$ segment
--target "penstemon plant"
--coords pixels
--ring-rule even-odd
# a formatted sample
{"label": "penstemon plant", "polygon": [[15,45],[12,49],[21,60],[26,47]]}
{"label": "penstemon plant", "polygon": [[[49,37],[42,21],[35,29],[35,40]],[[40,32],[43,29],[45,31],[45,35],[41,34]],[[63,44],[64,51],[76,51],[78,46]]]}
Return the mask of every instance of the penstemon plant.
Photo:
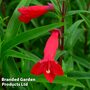
{"label": "penstemon plant", "polygon": [[13,89],[20,90],[89,90],[90,88],[90,0],[73,0],[75,1],[69,0],[1,0],[0,3],[0,80],[1,78],[0,86],[0,90],[15,90]]}

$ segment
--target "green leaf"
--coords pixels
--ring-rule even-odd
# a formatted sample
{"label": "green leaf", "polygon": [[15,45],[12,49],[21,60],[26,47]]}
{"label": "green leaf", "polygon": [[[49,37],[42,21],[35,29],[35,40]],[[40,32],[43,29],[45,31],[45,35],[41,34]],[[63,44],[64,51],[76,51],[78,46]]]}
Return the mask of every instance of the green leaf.
{"label": "green leaf", "polygon": [[[79,67],[80,72],[85,72],[86,73],[83,67],[78,63],[77,62],[78,69]],[[90,80],[88,79],[86,79],[87,86],[90,88]],[[88,71],[88,73],[89,73],[89,72]]]}
{"label": "green leaf", "polygon": [[21,23],[21,21],[20,23],[18,19],[19,13],[17,9],[23,6],[28,5],[29,5],[31,0],[21,0],[20,2],[14,11],[12,16],[9,21],[7,26],[5,38],[5,43],[6,41],[7,40],[16,35],[18,31],[19,26],[20,28]]}
{"label": "green leaf", "polygon": [[[20,73],[16,64],[13,58],[11,58],[3,60],[2,69],[2,74],[4,78],[16,78],[20,76]],[[17,85],[16,89],[17,88],[16,90],[27,90],[23,87],[19,86],[19,88]],[[11,90],[11,89],[10,88],[10,90]]]}
{"label": "green leaf", "polygon": [[65,43],[66,47],[71,48],[72,49],[76,43],[79,38],[81,31],[81,29],[77,29],[79,25],[83,22],[83,20],[80,20],[76,21],[67,31],[66,29],[66,33],[68,33],[67,38],[66,36]]}
{"label": "green leaf", "polygon": [[67,90],[66,87],[64,87],[58,84],[56,84],[55,86],[54,84],[54,88],[53,86],[51,90],[63,90],[61,89]]}
{"label": "green leaf", "polygon": [[69,56],[66,62],[65,61],[66,66],[65,64],[65,70],[63,71],[68,72],[69,72],[73,70],[74,70],[74,61],[72,60],[72,56]]}
{"label": "green leaf", "polygon": [[67,73],[68,77],[71,77],[77,79],[90,79],[90,72],[78,71],[74,71]]}
{"label": "green leaf", "polygon": [[90,14],[90,11],[84,10],[75,10],[71,11],[68,11],[66,15],[66,16],[73,15],[77,14],[84,13]]}
{"label": "green leaf", "polygon": [[82,2],[80,0],[76,0],[77,3],[80,9],[83,10]]}
{"label": "green leaf", "polygon": [[40,58],[34,54],[21,48],[19,47],[16,48],[25,55],[29,57],[31,60],[35,60],[36,63],[39,59],[40,61]]}
{"label": "green leaf", "polygon": [[[61,76],[57,76],[54,81],[53,83],[58,84],[71,85],[80,87],[84,87],[84,85],[77,81],[76,81],[73,79],[63,76],[59,77]],[[43,77],[37,77],[36,80],[38,82],[49,82]]]}
{"label": "green leaf", "polygon": [[[58,7],[59,3],[57,3],[57,0],[50,0],[52,4],[53,4],[55,8],[57,13],[59,14],[60,12],[60,8]],[[58,4],[58,5],[57,6],[57,4]]]}
{"label": "green leaf", "polygon": [[39,5],[42,5],[42,3],[41,3],[37,0],[32,0],[34,1],[30,3],[32,4]]}
{"label": "green leaf", "polygon": [[2,74],[6,77],[16,77],[20,75],[20,73],[15,62],[13,58],[10,58],[6,59],[6,57],[3,61],[2,65],[3,69],[2,67],[3,71]]}
{"label": "green leaf", "polygon": [[51,30],[55,28],[59,27],[63,25],[63,23],[54,23],[56,24],[52,24],[40,27],[30,30],[27,31],[22,33],[11,39],[7,42],[2,45],[2,53],[11,48],[12,48],[17,45],[26,41],[31,40],[45,34],[46,33]]}
{"label": "green leaf", "polygon": [[72,60],[73,60],[78,63],[87,68],[90,69],[90,62],[88,62],[86,58],[85,60],[84,58],[73,55],[72,56]]}
{"label": "green leaf", "polygon": [[90,20],[82,14],[79,14],[85,22],[88,27],[90,28]]}
{"label": "green leaf", "polygon": [[58,50],[55,57],[55,60],[58,60],[60,56],[61,56],[67,53],[67,51],[63,50],[65,51],[62,51]]}
{"label": "green leaf", "polygon": [[[35,62],[36,63],[39,59],[40,61],[40,58],[29,52],[28,51],[28,55],[26,50],[26,53],[19,52],[14,50],[7,50],[6,54],[4,55],[11,57],[19,58],[24,59],[26,60]],[[23,51],[25,52],[24,49]]]}
{"label": "green leaf", "polygon": [[[53,83],[57,84],[70,85],[80,87],[84,87],[83,83],[82,85],[79,81],[77,81],[74,79],[64,76],[57,76],[53,82]],[[36,81],[34,82],[41,82],[42,83],[43,82],[48,83],[48,82],[43,75],[38,76],[30,75],[30,73],[24,73],[26,74],[21,74],[21,77],[28,77],[35,78]]]}
{"label": "green leaf", "polygon": [[3,0],[0,0],[0,6],[2,2],[2,1]]}
{"label": "green leaf", "polygon": [[75,90],[75,87],[73,87],[69,90]]}

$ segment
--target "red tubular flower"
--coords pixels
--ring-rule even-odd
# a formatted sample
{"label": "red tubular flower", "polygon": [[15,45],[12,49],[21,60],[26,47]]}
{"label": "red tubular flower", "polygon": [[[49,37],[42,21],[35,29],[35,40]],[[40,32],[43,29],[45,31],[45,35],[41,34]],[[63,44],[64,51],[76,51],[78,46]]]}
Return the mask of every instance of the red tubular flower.
{"label": "red tubular flower", "polygon": [[56,52],[56,51],[58,47],[58,41],[59,31],[57,30],[53,30],[50,37],[49,38],[46,43],[46,45],[44,49],[44,58],[38,62],[34,65],[31,71],[31,73],[37,75],[44,74],[44,75],[49,82],[52,83],[56,75],[59,75],[60,76],[64,74],[64,73],[61,67],[54,59]]}
{"label": "red tubular flower", "polygon": [[49,4],[44,6],[37,5],[39,6],[34,6],[22,7],[17,10],[22,14],[19,16],[19,20],[25,23],[28,23],[31,19],[36,18],[46,13],[50,10],[53,10],[54,8],[52,4]]}

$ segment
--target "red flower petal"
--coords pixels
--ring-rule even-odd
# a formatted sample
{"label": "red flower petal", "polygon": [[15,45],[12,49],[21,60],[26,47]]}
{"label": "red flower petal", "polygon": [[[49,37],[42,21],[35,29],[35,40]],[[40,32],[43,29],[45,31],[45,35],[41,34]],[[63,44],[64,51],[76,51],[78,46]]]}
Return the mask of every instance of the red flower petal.
{"label": "red flower petal", "polygon": [[24,15],[20,15],[19,18],[19,20],[25,23],[27,23],[31,20],[29,16]]}
{"label": "red flower petal", "polygon": [[50,60],[43,62],[44,64],[44,75],[49,82],[52,83],[56,75],[62,76],[63,74],[64,76],[64,73],[61,66],[55,61],[51,60]]}
{"label": "red flower petal", "polygon": [[58,48],[58,40],[59,32],[55,30],[53,31],[52,31],[51,35],[48,40],[47,39],[46,45],[44,49],[44,58],[49,60],[53,60],[55,56],[57,48]]}
{"label": "red flower petal", "polygon": [[61,75],[59,76],[64,75],[64,73],[61,66],[55,61],[51,61],[51,68],[54,74],[57,75]]}
{"label": "red flower petal", "polygon": [[56,61],[52,61],[51,59],[51,61],[49,60],[45,62],[42,63],[46,64],[44,66],[44,75],[49,82],[52,83],[56,75],[59,75],[60,76],[64,74],[64,73],[61,67]]}
{"label": "red flower petal", "polygon": [[46,73],[46,70],[44,73],[45,78],[51,83],[52,83],[55,77],[55,74],[54,74],[50,72],[51,73]]}
{"label": "red flower petal", "polygon": [[47,6],[31,6],[27,9],[29,9],[29,13],[31,16],[31,18],[36,18],[48,12],[48,8],[50,7]]}
{"label": "red flower petal", "polygon": [[31,71],[32,74],[37,75],[44,74],[44,75],[49,82],[52,83],[56,75],[60,75],[60,76],[64,74],[64,73],[60,65],[55,61],[49,61],[51,60],[46,61],[42,60],[43,61],[40,61],[34,65]]}
{"label": "red flower petal", "polygon": [[29,6],[27,7],[23,7],[18,9],[18,11],[22,14],[19,16],[19,20],[23,22],[28,23],[31,19],[36,18],[48,12],[48,10],[49,6]]}
{"label": "red flower petal", "polygon": [[21,7],[23,8],[19,8],[18,11],[22,14],[19,16],[19,20],[25,23],[27,23],[31,20],[29,12],[29,9],[26,7]]}
{"label": "red flower petal", "polygon": [[31,73],[35,75],[39,75],[43,73],[43,68],[45,68],[41,65],[43,64],[39,62],[37,63],[33,66],[33,67],[31,71]]}

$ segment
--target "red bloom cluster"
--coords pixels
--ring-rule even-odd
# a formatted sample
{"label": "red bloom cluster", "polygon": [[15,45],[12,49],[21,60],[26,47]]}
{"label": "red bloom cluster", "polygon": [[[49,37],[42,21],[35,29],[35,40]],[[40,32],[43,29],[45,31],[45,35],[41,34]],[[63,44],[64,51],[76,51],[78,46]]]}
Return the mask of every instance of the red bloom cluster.
{"label": "red bloom cluster", "polygon": [[32,19],[39,17],[43,15],[49,11],[51,10],[51,12],[54,8],[52,4],[47,4],[49,5],[41,6],[40,5],[34,6],[22,7],[17,10],[22,14],[19,16],[19,20],[22,22],[27,23]]}
{"label": "red bloom cluster", "polygon": [[34,65],[31,71],[31,73],[37,75],[44,74],[44,75],[48,81],[52,83],[52,82],[57,74],[58,75],[60,76],[64,74],[64,73],[61,67],[54,59],[55,55],[56,55],[56,51],[58,47],[58,41],[59,31],[55,30],[53,30],[50,37],[49,38],[46,43],[46,45],[44,49],[44,58]]}

